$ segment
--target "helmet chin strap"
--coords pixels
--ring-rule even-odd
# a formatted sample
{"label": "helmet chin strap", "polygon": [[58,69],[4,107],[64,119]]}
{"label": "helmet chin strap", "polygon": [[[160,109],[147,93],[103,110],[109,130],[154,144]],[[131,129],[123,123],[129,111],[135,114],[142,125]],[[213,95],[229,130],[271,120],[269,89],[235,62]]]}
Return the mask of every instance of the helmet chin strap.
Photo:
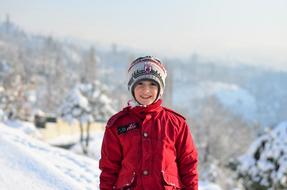
{"label": "helmet chin strap", "polygon": [[156,102],[160,99],[161,95],[160,97],[160,91],[158,91],[156,99],[152,102],[152,104]]}

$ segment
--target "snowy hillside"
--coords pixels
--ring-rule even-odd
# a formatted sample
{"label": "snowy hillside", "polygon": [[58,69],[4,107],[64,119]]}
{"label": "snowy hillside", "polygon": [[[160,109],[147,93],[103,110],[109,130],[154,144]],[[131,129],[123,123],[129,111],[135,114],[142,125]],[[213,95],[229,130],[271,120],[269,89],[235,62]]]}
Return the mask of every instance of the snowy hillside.
{"label": "snowy hillside", "polygon": [[219,101],[224,106],[232,112],[242,117],[247,121],[251,121],[255,120],[256,116],[257,107],[255,98],[247,91],[241,88],[235,84],[231,84],[219,82],[204,81],[206,82],[201,82],[193,85],[188,88],[184,85],[179,85],[177,88],[178,95],[175,100],[175,104],[184,106],[189,107],[193,107],[194,109],[190,109],[191,114],[195,114],[197,110],[195,106],[201,101],[203,101],[209,97],[216,97]]}
{"label": "snowy hillside", "polygon": [[1,124],[0,129],[0,161],[1,165],[0,182],[0,189],[11,190],[19,189],[32,190],[53,190],[57,189],[62,190],[78,190],[80,189],[93,190],[97,188],[99,183],[98,176],[99,178],[98,161],[76,155],[73,153],[57,148],[52,147],[30,137],[19,131],[7,127]]}
{"label": "snowy hillside", "polygon": [[[110,49],[103,49],[97,44],[85,46],[74,41],[69,41],[61,39],[57,39],[52,36],[44,36],[26,33],[13,22],[0,22],[0,77],[2,86],[14,93],[22,94],[18,91],[29,90],[35,94],[36,99],[31,106],[49,113],[55,113],[64,96],[72,89],[75,84],[81,81],[90,82],[96,78],[109,87],[108,91],[111,98],[118,100],[114,107],[115,110],[120,110],[128,98],[126,83],[126,70],[130,61],[138,56],[143,56],[144,52],[140,54],[135,51],[120,48],[120,45],[111,45]],[[263,126],[270,126],[286,119],[287,92],[285,86],[287,82],[287,72],[275,71],[253,66],[249,66],[240,62],[233,64],[228,61],[207,59],[194,53],[191,58],[186,60],[161,57],[169,72],[167,87],[173,86],[167,95],[172,101],[171,105],[191,113],[200,107],[198,101],[203,100],[210,95],[216,96],[222,102],[226,108],[248,120],[254,120]],[[20,85],[23,89],[18,89]]]}
{"label": "snowy hillside", "polygon": [[[237,93],[237,97],[241,94],[244,96],[242,104],[238,106],[238,103],[234,104],[238,98],[230,97],[232,100],[232,107],[225,98],[226,107],[231,107],[230,111],[237,113],[241,113],[249,119],[250,117],[262,126],[267,127],[271,126],[287,119],[286,114],[287,106],[286,108],[287,99],[283,97],[287,97],[287,91],[285,87],[287,82],[287,72],[283,71],[275,71],[271,69],[267,69],[245,65],[242,61],[232,66],[233,63],[223,64],[223,60],[205,60],[204,57],[195,54],[191,59],[186,61],[178,60],[172,60],[178,65],[172,64],[171,60],[169,63],[172,72],[173,82],[172,86],[174,93],[172,96],[174,100],[174,105],[185,106],[183,110],[188,110],[191,114],[194,110],[198,110],[200,99],[195,99],[192,97],[200,95],[200,96],[208,94],[210,90],[217,88],[216,94],[221,93],[220,88],[224,91],[229,90],[219,84],[223,84],[232,91],[229,92],[234,95]],[[230,89],[232,86],[236,86],[240,92],[236,92]],[[204,83],[209,83],[212,85],[207,85]],[[242,110],[242,108],[247,108],[246,110]],[[251,102],[250,107],[247,105]],[[249,112],[251,112],[251,116],[249,116]]]}
{"label": "snowy hillside", "polygon": [[[97,137],[94,142],[90,144],[93,146],[95,160],[90,158],[78,155],[69,151],[57,148],[51,146],[24,134],[25,130],[21,130],[9,127],[1,122],[0,127],[0,189],[11,190],[21,189],[22,190],[95,190],[99,189],[99,177],[100,171],[98,168],[98,161],[102,135],[97,135]],[[200,182],[200,190],[221,190],[217,185],[206,182]]]}

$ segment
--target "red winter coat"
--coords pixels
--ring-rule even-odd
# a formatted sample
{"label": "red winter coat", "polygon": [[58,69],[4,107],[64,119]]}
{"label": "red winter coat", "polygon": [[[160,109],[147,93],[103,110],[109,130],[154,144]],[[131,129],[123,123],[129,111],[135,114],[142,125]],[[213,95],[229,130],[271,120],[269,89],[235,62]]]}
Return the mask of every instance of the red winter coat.
{"label": "red winter coat", "polygon": [[127,107],[110,118],[107,125],[102,145],[101,157],[99,165],[102,171],[100,177],[100,190],[123,189],[146,190],[170,190],[175,189],[198,190],[197,156],[197,152],[191,136],[190,130],[183,117],[173,111],[161,106],[161,99],[155,103],[146,107],[142,107],[138,106],[133,108]]}

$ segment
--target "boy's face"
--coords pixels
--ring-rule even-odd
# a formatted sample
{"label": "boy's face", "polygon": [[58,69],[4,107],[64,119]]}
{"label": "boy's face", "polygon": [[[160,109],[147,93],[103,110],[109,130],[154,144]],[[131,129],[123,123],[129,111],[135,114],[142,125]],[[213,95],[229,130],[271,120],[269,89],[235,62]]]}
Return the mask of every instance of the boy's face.
{"label": "boy's face", "polygon": [[142,105],[147,105],[151,104],[156,100],[158,93],[158,87],[157,83],[151,80],[143,80],[141,81],[140,81],[135,85],[134,92],[135,99]]}

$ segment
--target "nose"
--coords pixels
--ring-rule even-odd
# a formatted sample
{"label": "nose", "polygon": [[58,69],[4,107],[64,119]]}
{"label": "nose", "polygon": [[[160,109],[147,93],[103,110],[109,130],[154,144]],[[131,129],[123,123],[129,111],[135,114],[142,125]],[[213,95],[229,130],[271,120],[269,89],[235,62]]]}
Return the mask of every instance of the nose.
{"label": "nose", "polygon": [[143,92],[145,93],[149,93],[150,91],[150,89],[148,85],[144,85],[143,88]]}

